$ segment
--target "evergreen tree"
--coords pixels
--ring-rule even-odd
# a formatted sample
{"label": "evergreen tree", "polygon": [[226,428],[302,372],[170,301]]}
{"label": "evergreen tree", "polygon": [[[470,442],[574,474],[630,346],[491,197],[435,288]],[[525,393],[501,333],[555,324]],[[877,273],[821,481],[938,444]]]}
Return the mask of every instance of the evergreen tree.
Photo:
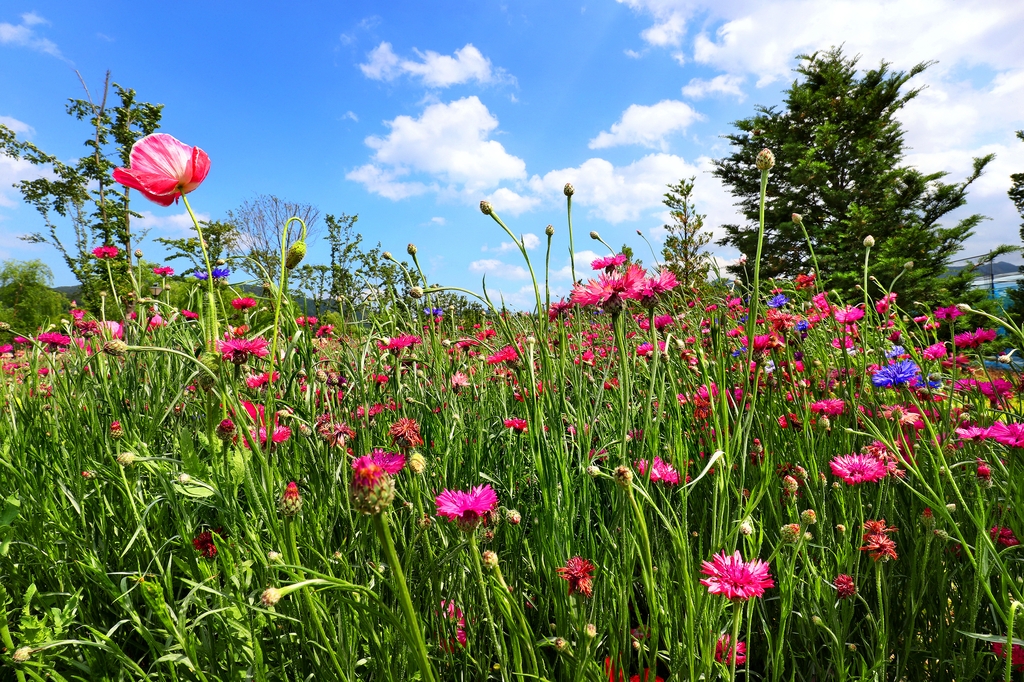
{"label": "evergreen tree", "polygon": [[675,274],[678,281],[687,289],[699,288],[706,284],[710,264],[709,255],[704,248],[711,240],[710,232],[703,230],[705,215],[697,213],[691,199],[694,183],[694,177],[668,186],[668,191],[664,195],[663,203],[669,208],[672,224],[663,225],[666,232],[662,254],[665,264]]}
{"label": "evergreen tree", "polygon": [[[802,76],[787,90],[784,108],[758,107],[754,116],[734,123],[740,132],[726,136],[735,149],[731,155],[715,162],[715,175],[728,185],[749,222],[743,225],[727,225],[722,244],[734,246],[751,260],[755,257],[758,226],[759,174],[753,171],[755,158],[761,148],[770,148],[777,158],[767,189],[762,276],[793,276],[814,267],[807,241],[812,245],[824,281],[853,300],[863,295],[853,290],[863,279],[864,239],[871,234],[877,245],[872,249],[870,274],[886,287],[899,275],[895,288],[903,302],[947,303],[957,301],[975,302],[981,295],[969,291],[974,270],[967,268],[955,276],[947,276],[947,264],[984,217],[973,214],[946,228],[938,221],[965,203],[968,187],[979,177],[994,155],[975,159],[972,173],[962,182],[944,183],[942,172],[926,174],[904,164],[904,130],[895,114],[921,91],[904,87],[931,64],[922,63],[905,72],[891,70],[885,61],[876,69],[858,73],[856,57],[845,57],[839,47],[826,52],[802,55],[796,71]],[[802,214],[807,238],[791,215]],[[742,268],[734,268],[733,273],[742,277]]]}

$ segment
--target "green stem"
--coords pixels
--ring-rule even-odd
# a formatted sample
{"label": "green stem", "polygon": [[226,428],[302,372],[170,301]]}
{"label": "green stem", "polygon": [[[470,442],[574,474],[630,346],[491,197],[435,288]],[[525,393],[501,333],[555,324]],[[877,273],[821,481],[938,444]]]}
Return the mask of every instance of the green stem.
{"label": "green stem", "polygon": [[729,643],[730,663],[730,680],[735,681],[736,663],[738,648],[738,640],[742,617],[743,602],[738,601],[734,603],[734,610],[731,639]]}
{"label": "green stem", "polygon": [[372,521],[390,567],[395,577],[395,582],[398,588],[397,593],[413,641],[411,642],[424,682],[434,682],[436,677],[428,657],[425,641],[416,613],[414,609],[402,566],[398,558],[390,531],[386,513],[372,515]]}
{"label": "green stem", "polygon": [[474,570],[484,607],[485,615],[495,648],[495,652],[501,664],[501,673],[504,680],[506,672],[501,644],[490,606],[486,585],[484,581],[479,551],[475,531],[468,533],[471,554],[474,566]]}
{"label": "green stem", "polygon": [[215,300],[213,272],[206,243],[199,223],[185,195],[181,193],[181,198],[198,234],[199,241],[207,271],[208,297],[208,306],[210,318],[209,327],[209,335],[207,341],[210,352],[215,351],[215,345],[219,337],[219,327]]}

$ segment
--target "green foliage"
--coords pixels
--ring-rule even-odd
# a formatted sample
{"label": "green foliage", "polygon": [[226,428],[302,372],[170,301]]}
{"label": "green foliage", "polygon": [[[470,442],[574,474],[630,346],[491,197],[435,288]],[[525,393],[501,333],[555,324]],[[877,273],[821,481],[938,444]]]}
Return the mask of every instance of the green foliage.
{"label": "green foliage", "polygon": [[[1024,280],[1018,280],[1016,287],[1007,293],[1011,303],[1008,312],[1019,322],[1024,321]],[[1024,172],[1011,174],[1012,184],[1008,194],[1017,209],[1020,216],[1024,220]],[[1024,143],[1024,130],[1015,132],[1018,138]],[[1020,228],[1020,238],[1024,243],[1024,221]],[[1018,270],[1024,275],[1024,264]]]}
{"label": "green foliage", "polygon": [[705,215],[697,213],[691,199],[694,186],[694,177],[668,186],[669,191],[665,193],[663,202],[670,212],[672,223],[663,226],[666,233],[662,253],[662,257],[667,267],[675,274],[677,279],[684,288],[690,290],[706,286],[710,263],[709,255],[705,248],[711,241],[711,232],[703,230]]}
{"label": "green foliage", "polygon": [[[0,320],[10,325],[12,332],[27,335],[33,334],[48,320],[55,320],[66,309],[68,301],[62,294],[51,289],[52,283],[52,271],[40,260],[24,261],[8,260],[0,264]],[[10,336],[10,333],[0,333],[0,339]]]}
{"label": "green foliage", "polygon": [[101,267],[91,255],[92,248],[99,245],[117,245],[127,253],[127,259],[110,262],[116,282],[121,283],[131,262],[131,254],[134,248],[131,218],[141,216],[130,209],[130,191],[113,182],[111,175],[115,167],[128,165],[131,147],[137,139],[158,130],[163,106],[137,101],[135,91],[114,83],[113,88],[119,102],[116,106],[107,104],[109,79],[108,73],[101,100],[96,103],[86,89],[86,99],[70,99],[66,112],[78,121],[88,122],[92,132],[84,143],[89,152],[76,161],[67,163],[26,141],[19,141],[12,130],[0,124],[0,154],[16,159],[23,158],[48,173],[34,179],[20,181],[16,185],[24,201],[35,208],[43,220],[44,229],[21,237],[32,243],[47,243],[56,249],[81,285],[83,301],[92,305],[107,276],[105,267]]}
{"label": "green foliage", "polygon": [[[311,204],[285,200],[273,195],[257,195],[243,203],[233,211],[228,211],[226,222],[234,226],[236,236],[231,244],[239,250],[240,259],[239,266],[259,282],[276,282],[279,278],[281,255],[281,234],[290,218],[299,217],[307,226],[307,241],[312,242],[318,235],[319,209]],[[289,224],[287,242],[291,244],[298,240],[301,228],[297,221]]]}
{"label": "green foliage", "polygon": [[[870,235],[875,239],[870,272],[884,288],[900,275],[895,288],[903,300],[928,303],[976,300],[968,294],[972,271],[945,278],[947,263],[984,218],[973,214],[946,228],[939,220],[966,203],[967,190],[994,157],[975,158],[973,172],[961,182],[945,183],[942,172],[927,174],[904,165],[904,132],[896,113],[920,92],[920,88],[907,88],[907,82],[930,66],[923,62],[906,71],[891,71],[887,63],[858,74],[856,58],[845,57],[838,47],[825,52],[802,56],[796,71],[802,76],[788,89],[784,107],[757,107],[757,115],[734,123],[740,132],[727,136],[735,151],[716,163],[715,175],[728,185],[749,222],[743,225],[727,225],[722,243],[735,247],[752,260],[756,252],[759,180],[751,171],[758,151],[771,148],[777,160],[768,182],[762,276],[793,276],[814,267],[803,232],[790,216],[800,213],[826,284],[854,298],[854,287],[863,281],[864,238]],[[910,270],[903,269],[908,260],[914,264]],[[742,268],[733,268],[733,273],[742,276]]]}
{"label": "green foliage", "polygon": [[[228,259],[236,253],[239,243],[240,235],[235,225],[229,222],[215,221],[200,221],[211,263],[215,262],[220,259]],[[168,262],[181,259],[189,261],[196,269],[205,270],[204,260],[202,250],[198,236],[191,236],[184,238],[171,239],[167,238],[157,238],[153,241],[161,244],[171,252],[166,258]]]}

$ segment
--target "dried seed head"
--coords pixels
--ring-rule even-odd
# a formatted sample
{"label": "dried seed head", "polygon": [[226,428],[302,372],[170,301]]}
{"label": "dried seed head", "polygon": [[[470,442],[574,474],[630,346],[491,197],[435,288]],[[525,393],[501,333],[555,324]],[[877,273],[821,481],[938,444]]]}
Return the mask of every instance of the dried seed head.
{"label": "dried seed head", "polygon": [[282,596],[281,592],[279,589],[272,587],[268,587],[261,595],[261,601],[264,606],[269,607],[275,606],[281,600]]}
{"label": "dried seed head", "polygon": [[30,658],[33,650],[29,647],[21,647],[14,652],[12,656],[12,660],[17,663],[22,663],[28,661]]}

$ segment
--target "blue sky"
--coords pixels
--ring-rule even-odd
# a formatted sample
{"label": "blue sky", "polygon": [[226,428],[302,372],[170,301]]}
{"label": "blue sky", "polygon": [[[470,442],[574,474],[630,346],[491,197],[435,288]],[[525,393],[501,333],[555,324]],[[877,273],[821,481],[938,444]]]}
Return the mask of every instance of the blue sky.
{"label": "blue sky", "polygon": [[[213,164],[209,178],[190,198],[198,213],[215,219],[259,192],[317,205],[324,213],[357,213],[364,238],[401,254],[408,242],[417,243],[429,280],[479,289],[482,274],[512,302],[527,303],[523,266],[504,234],[476,208],[487,197],[516,233],[537,235],[534,260],[543,263],[543,229],[550,222],[557,230],[552,268],[567,271],[568,257],[562,184],[573,181],[577,252],[594,249],[586,233],[595,229],[613,246],[628,242],[643,253],[636,229],[657,239],[665,217],[660,201],[665,184],[694,174],[698,204],[713,227],[735,220],[731,198],[708,172],[708,160],[725,154],[730,122],[753,113],[754,104],[775,104],[792,80],[796,54],[841,43],[870,67],[884,57],[902,69],[924,60],[939,60],[917,80],[927,90],[903,112],[912,164],[963,176],[972,156],[993,151],[998,158],[972,194],[968,210],[990,216],[963,255],[982,252],[1001,242],[1017,242],[1018,218],[1006,195],[1010,173],[1024,171],[1024,147],[1012,134],[1024,126],[1024,53],[1018,46],[1024,27],[1024,3],[929,0],[816,1],[590,0],[582,2],[408,2],[180,3],[174,6],[108,1],[100,14],[84,3],[36,1],[0,9],[0,120],[47,151],[69,161],[81,153],[88,130],[64,113],[66,99],[82,95],[76,68],[96,94],[108,68],[115,82],[136,89],[140,100],[165,104],[162,130],[209,152]],[[40,228],[38,217],[9,185],[35,172],[23,164],[0,158],[0,258],[41,258],[53,268],[58,285],[74,281],[51,249],[21,243],[12,237]],[[138,200],[150,237],[184,234],[188,227],[181,207],[161,208]],[[570,283],[565,274],[555,274],[556,290],[565,293]],[[312,245],[310,260],[326,259],[325,249]],[[719,247],[715,254],[726,262],[738,254]],[[147,259],[158,260],[158,246],[147,244]]]}

